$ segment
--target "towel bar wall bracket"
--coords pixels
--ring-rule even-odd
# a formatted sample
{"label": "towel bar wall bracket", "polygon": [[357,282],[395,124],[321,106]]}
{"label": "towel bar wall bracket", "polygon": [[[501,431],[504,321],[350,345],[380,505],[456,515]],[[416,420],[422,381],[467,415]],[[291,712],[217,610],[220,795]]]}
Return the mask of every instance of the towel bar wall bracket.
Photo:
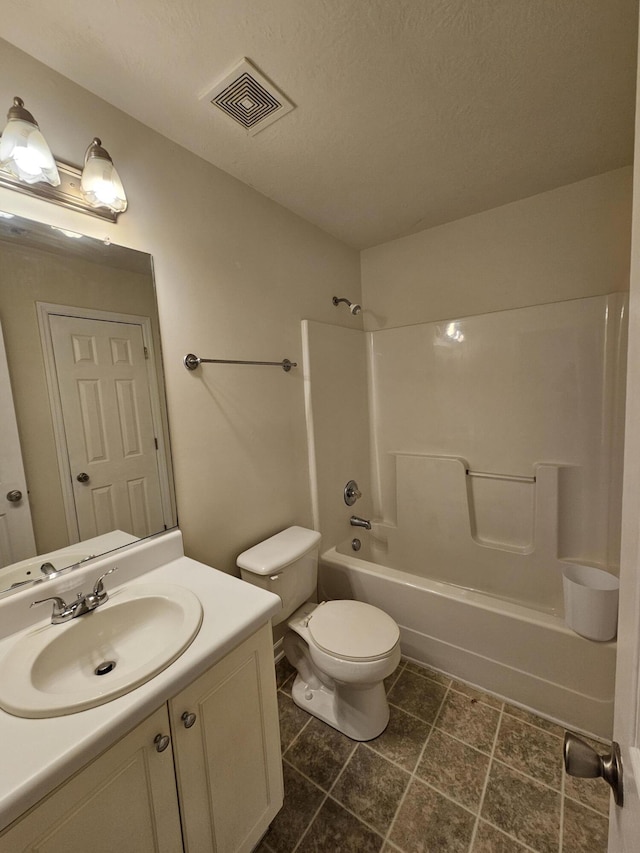
{"label": "towel bar wall bracket", "polygon": [[259,365],[278,366],[282,368],[284,372],[289,372],[294,367],[298,367],[297,362],[292,362],[286,358],[281,361],[261,361],[239,360],[217,359],[211,359],[201,358],[192,353],[190,353],[184,356],[183,361],[185,368],[191,371],[195,370],[201,364],[205,363],[247,365]]}

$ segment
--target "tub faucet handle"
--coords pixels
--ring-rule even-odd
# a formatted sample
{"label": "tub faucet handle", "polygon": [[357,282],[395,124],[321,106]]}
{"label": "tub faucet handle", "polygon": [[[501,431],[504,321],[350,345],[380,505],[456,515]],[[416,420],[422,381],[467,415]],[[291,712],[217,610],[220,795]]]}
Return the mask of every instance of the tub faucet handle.
{"label": "tub faucet handle", "polygon": [[349,480],[344,488],[344,501],[347,506],[352,506],[362,495],[355,480]]}

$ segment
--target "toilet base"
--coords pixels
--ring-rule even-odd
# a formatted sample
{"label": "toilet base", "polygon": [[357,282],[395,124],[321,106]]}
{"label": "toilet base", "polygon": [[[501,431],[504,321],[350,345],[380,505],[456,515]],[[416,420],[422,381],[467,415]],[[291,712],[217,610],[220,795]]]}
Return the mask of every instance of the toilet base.
{"label": "toilet base", "polygon": [[383,682],[365,687],[352,687],[348,685],[337,685],[330,687],[321,683],[316,687],[310,687],[298,673],[292,687],[292,697],[296,705],[356,741],[366,741],[374,739],[384,731],[389,721],[389,709]]}

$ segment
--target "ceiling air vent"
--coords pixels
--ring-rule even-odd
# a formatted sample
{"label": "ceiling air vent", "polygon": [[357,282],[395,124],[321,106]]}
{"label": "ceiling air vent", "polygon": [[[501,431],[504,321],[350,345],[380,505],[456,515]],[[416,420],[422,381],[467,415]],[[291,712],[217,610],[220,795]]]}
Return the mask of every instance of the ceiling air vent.
{"label": "ceiling air vent", "polygon": [[256,134],[295,108],[294,105],[244,57],[230,72],[202,97],[231,117],[251,135]]}

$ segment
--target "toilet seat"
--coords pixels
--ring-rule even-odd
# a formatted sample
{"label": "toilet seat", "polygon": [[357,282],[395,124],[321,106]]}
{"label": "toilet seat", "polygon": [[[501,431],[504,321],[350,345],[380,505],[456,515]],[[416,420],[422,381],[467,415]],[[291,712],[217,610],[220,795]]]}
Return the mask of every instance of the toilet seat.
{"label": "toilet seat", "polygon": [[374,661],[387,657],[398,644],[400,636],[399,629],[394,620],[380,609],[360,601],[340,600],[321,603],[315,608],[306,621],[309,634],[315,645],[327,654],[349,661]]}

